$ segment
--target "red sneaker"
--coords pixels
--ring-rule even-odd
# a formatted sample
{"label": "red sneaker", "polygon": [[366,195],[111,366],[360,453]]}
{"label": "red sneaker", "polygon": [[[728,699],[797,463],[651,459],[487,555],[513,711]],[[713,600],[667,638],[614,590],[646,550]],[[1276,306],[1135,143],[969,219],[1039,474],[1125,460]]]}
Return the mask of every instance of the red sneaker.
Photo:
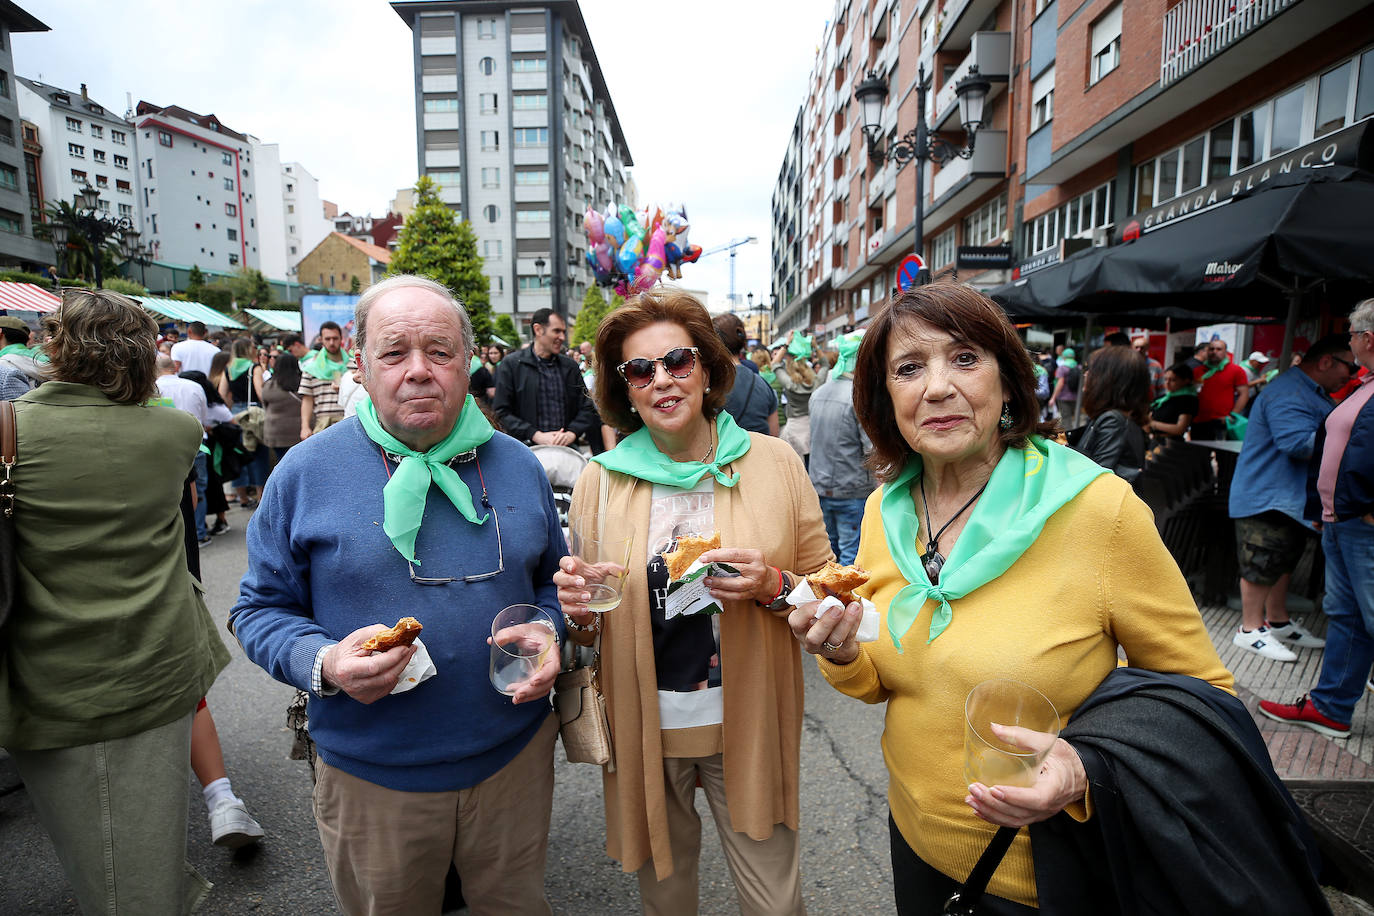
{"label": "red sneaker", "polygon": [[1291,704],[1283,704],[1270,701],[1261,701],[1259,705],[1262,714],[1273,720],[1305,726],[1325,736],[1336,739],[1347,739],[1350,735],[1351,724],[1343,724],[1329,718],[1320,712],[1305,693]]}

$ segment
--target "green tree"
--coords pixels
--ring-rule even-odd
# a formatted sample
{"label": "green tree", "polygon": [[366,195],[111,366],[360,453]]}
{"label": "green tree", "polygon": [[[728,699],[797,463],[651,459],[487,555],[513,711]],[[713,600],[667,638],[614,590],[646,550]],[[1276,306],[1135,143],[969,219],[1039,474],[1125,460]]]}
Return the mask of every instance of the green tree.
{"label": "green tree", "polygon": [[585,341],[595,341],[596,332],[602,319],[611,311],[611,306],[606,300],[598,285],[592,284],[588,288],[583,298],[581,306],[574,323],[570,340],[571,346],[576,347]]}
{"label": "green tree", "polygon": [[198,301],[205,284],[204,274],[197,265],[193,265],[189,274],[185,294],[189,301]]}
{"label": "green tree", "polygon": [[493,333],[503,339],[512,347],[519,347],[521,343],[521,336],[511,315],[507,313],[496,314],[493,324]]}
{"label": "green tree", "polygon": [[360,279],[357,275],[353,275],[350,282],[349,294],[354,295],[358,295],[361,291],[361,284]]}
{"label": "green tree", "polygon": [[389,274],[419,274],[430,278],[449,288],[464,304],[471,320],[476,344],[486,345],[492,332],[489,280],[483,272],[483,260],[478,253],[476,237],[469,222],[459,220],[438,195],[437,186],[425,175],[415,184],[415,208],[398,233],[399,243],[390,265]]}

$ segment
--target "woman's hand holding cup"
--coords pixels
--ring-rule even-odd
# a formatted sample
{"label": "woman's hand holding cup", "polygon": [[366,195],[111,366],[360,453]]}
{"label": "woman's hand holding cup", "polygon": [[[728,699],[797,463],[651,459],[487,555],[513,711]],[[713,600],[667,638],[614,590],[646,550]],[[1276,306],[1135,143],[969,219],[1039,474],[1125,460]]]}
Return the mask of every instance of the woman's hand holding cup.
{"label": "woman's hand holding cup", "polygon": [[559,571],[554,574],[553,579],[563,613],[575,623],[581,626],[591,626],[597,616],[586,606],[591,597],[586,588],[586,576],[592,572],[591,565],[576,556],[570,555],[562,558],[559,564]]}

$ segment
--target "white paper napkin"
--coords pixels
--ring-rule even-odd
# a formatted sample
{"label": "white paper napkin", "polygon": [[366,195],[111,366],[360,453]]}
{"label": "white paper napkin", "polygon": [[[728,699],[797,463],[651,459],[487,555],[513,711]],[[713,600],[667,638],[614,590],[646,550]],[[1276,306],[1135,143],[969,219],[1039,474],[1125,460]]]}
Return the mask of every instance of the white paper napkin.
{"label": "white paper napkin", "polygon": [[[877,640],[879,635],[879,616],[875,606],[869,599],[860,597],[862,615],[856,635],[856,642],[872,642]],[[800,582],[787,596],[787,603],[793,606],[797,606],[818,600],[807,579],[803,577]],[[815,610],[817,618],[830,608],[845,608],[845,603],[833,596],[826,596]]]}
{"label": "white paper napkin", "polygon": [[414,644],[417,650],[401,674],[397,684],[390,693],[395,694],[402,693],[412,689],[424,681],[437,674],[437,670],[426,648],[421,640],[417,638]]}

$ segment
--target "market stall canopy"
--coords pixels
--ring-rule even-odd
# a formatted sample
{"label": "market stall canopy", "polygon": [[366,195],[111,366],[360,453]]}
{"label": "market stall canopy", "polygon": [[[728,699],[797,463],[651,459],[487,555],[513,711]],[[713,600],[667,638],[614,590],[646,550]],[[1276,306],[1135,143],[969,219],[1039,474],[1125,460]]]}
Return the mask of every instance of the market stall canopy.
{"label": "market stall canopy", "polygon": [[28,311],[44,313],[55,311],[61,303],[60,298],[48,290],[33,284],[7,281],[0,283],[0,310],[13,311]]}
{"label": "market stall canopy", "polygon": [[242,311],[252,318],[277,330],[296,332],[301,332],[301,317],[299,311],[247,308]]}
{"label": "market stall canopy", "polygon": [[184,301],[156,297],[140,296],[132,296],[131,298],[138,302],[149,312],[172,320],[184,322],[199,321],[210,327],[222,328],[245,329],[244,325],[198,302]]}

